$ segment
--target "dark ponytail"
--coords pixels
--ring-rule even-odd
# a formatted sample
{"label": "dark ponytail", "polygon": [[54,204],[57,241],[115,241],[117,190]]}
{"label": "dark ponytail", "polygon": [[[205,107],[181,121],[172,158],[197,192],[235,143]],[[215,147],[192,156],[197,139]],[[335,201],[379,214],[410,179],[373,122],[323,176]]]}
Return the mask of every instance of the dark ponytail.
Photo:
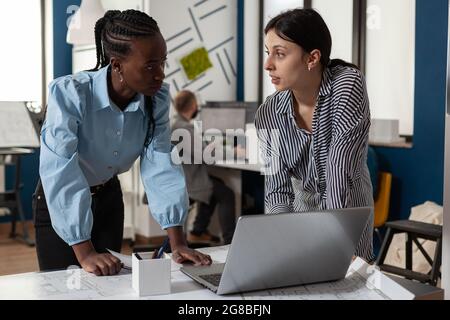
{"label": "dark ponytail", "polygon": [[270,30],[274,30],[277,35],[283,39],[297,44],[304,50],[309,53],[316,49],[321,52],[321,63],[324,69],[339,66],[346,66],[358,69],[355,65],[344,61],[340,59],[336,59],[330,60],[332,44],[331,34],[325,22],[318,12],[312,9],[294,9],[282,13],[271,19],[266,26],[264,30],[266,35]]}
{"label": "dark ponytail", "polygon": [[337,66],[342,66],[354,68],[359,70],[359,68],[355,65],[351,63],[345,61],[341,59],[331,59],[328,65],[329,68],[333,68]]}
{"label": "dark ponytail", "polygon": [[[96,54],[97,58],[96,66],[91,71],[96,71],[109,65],[111,56],[125,57],[130,53],[131,47],[131,41],[138,38],[155,36],[161,32],[155,20],[143,12],[135,10],[127,10],[123,11],[115,10],[108,10],[105,15],[96,22],[95,29]],[[153,112],[153,105],[151,97],[145,96],[145,108],[149,118],[145,143],[145,147],[148,147],[152,141],[155,129],[155,122]]]}

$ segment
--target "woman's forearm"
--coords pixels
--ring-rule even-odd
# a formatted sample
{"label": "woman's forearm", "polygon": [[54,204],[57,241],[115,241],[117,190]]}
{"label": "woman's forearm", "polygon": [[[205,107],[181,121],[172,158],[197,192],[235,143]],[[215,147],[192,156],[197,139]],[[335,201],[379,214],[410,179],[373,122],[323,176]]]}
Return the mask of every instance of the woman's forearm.
{"label": "woman's forearm", "polygon": [[95,248],[90,240],[83,242],[72,246],[72,250],[73,249],[77,259],[80,263],[88,256],[95,252],[96,252]]}
{"label": "woman's forearm", "polygon": [[184,233],[183,232],[183,228],[180,226],[175,226],[177,227],[173,227],[167,228],[167,232],[170,240],[170,244],[172,249],[180,246],[187,246],[187,244]]}

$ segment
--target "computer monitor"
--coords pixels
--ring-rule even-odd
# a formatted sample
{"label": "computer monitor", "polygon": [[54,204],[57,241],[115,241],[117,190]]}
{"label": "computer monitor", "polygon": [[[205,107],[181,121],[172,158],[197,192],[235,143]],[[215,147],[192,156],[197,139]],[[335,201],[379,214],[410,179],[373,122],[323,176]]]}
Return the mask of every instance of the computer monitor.
{"label": "computer monitor", "polygon": [[234,130],[239,129],[245,130],[245,123],[254,123],[255,114],[258,106],[257,102],[222,101],[208,101],[202,108],[200,115],[204,132],[205,131],[211,129],[217,129],[224,133],[225,133],[228,128]]}

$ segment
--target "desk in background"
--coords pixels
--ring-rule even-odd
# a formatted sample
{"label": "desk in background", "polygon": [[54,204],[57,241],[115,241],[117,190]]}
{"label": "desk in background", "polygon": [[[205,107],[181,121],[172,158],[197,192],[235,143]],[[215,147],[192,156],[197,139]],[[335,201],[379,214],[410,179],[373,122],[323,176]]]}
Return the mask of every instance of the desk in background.
{"label": "desk in background", "polygon": [[[19,238],[23,240],[30,246],[34,246],[34,241],[29,236],[28,231],[25,225],[25,217],[22,205],[20,193],[22,187],[21,182],[21,164],[20,157],[23,155],[32,154],[35,150],[26,148],[0,148],[0,166],[9,165],[15,167],[15,173],[13,189],[0,191],[0,208],[6,208],[9,210],[12,217],[12,226],[10,236],[12,238]],[[16,225],[19,218],[23,228],[23,233],[20,237],[16,232]]]}

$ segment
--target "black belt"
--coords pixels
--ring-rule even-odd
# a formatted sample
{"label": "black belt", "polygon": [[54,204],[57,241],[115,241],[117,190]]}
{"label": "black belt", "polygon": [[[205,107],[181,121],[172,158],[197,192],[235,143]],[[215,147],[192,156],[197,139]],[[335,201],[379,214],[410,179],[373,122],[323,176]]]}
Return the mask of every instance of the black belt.
{"label": "black belt", "polygon": [[91,195],[93,195],[97,194],[101,192],[105,189],[112,186],[117,180],[118,179],[117,176],[114,176],[114,177],[110,179],[106,182],[102,184],[94,186],[91,186],[90,189]]}

